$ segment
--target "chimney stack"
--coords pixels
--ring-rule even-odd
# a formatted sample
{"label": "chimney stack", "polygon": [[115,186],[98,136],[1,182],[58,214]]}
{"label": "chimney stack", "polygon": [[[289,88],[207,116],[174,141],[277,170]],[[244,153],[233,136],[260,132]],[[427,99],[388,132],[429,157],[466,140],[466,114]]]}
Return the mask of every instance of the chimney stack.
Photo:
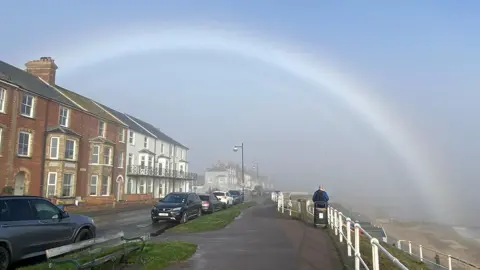
{"label": "chimney stack", "polygon": [[55,81],[57,66],[54,61],[55,60],[50,57],[41,57],[40,60],[34,60],[30,61],[25,64],[26,68],[26,71],[30,73],[35,76],[39,77],[51,85],[55,85]]}

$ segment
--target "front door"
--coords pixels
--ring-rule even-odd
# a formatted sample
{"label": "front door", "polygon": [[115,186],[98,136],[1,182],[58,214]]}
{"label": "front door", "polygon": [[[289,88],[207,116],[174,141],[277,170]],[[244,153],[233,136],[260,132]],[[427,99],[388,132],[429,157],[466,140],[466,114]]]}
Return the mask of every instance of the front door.
{"label": "front door", "polygon": [[15,195],[19,196],[24,195],[25,174],[25,172],[21,171],[20,173],[19,171],[15,177],[14,184],[14,195]]}

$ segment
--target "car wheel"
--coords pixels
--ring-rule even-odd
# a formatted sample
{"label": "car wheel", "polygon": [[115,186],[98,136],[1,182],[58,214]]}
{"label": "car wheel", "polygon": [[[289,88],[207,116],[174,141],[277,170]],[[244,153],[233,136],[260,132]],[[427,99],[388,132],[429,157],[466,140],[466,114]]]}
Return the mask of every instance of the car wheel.
{"label": "car wheel", "polygon": [[188,220],[188,218],[186,213],[185,211],[182,215],[180,222],[182,224],[186,223]]}
{"label": "car wheel", "polygon": [[77,235],[74,242],[77,243],[83,241],[88,240],[94,237],[89,229],[81,229],[79,233]]}
{"label": "car wheel", "polygon": [[10,253],[6,247],[0,246],[0,270],[7,270],[10,264]]}

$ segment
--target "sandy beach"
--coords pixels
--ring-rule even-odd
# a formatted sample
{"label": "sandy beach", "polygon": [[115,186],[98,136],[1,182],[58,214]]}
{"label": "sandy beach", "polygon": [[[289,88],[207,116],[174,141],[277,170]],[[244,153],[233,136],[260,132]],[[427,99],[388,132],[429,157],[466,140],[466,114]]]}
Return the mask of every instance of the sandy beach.
{"label": "sandy beach", "polygon": [[[452,228],[448,226],[441,225],[430,223],[419,223],[391,221],[390,223],[381,223],[388,235],[398,240],[403,239],[412,241],[412,252],[419,255],[418,246],[420,243],[423,247],[423,257],[433,259],[436,253],[428,249],[433,249],[441,252],[470,262],[476,265],[480,265],[480,243],[474,240],[469,240],[461,236]],[[441,264],[446,265],[447,257],[439,253]],[[404,242],[401,249],[408,250],[408,242]],[[460,262],[454,260],[454,265],[461,266]]]}

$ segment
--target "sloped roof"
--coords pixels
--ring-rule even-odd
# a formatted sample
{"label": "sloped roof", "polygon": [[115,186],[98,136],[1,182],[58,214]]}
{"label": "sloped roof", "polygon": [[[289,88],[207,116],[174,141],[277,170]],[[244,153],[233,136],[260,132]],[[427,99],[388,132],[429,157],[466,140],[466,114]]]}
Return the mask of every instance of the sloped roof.
{"label": "sloped roof", "polygon": [[138,133],[148,136],[153,136],[149,132],[126,116],[125,114],[115,110],[105,105],[98,103],[97,104],[119,119],[127,125],[129,129],[130,129]]}
{"label": "sloped roof", "polygon": [[159,140],[165,141],[165,142],[180,146],[188,150],[188,147],[187,147],[176,141],[167,135],[162,132],[157,128],[150,124],[141,120],[130,115],[126,114],[127,116],[131,118],[136,122],[145,128],[153,134],[155,134]]}
{"label": "sloped roof", "polygon": [[86,97],[67,89],[57,85],[55,87],[64,94],[84,108],[89,112],[94,115],[105,120],[112,122],[117,123],[121,125],[125,125],[127,124],[122,122],[118,119],[114,117],[104,110],[95,102],[89,98]]}
{"label": "sloped roof", "polygon": [[67,98],[46,83],[41,80],[37,77],[27,72],[2,61],[0,61],[0,78],[7,81],[11,83],[19,86],[24,89],[37,95],[45,98],[50,99],[73,108],[81,109]]}

